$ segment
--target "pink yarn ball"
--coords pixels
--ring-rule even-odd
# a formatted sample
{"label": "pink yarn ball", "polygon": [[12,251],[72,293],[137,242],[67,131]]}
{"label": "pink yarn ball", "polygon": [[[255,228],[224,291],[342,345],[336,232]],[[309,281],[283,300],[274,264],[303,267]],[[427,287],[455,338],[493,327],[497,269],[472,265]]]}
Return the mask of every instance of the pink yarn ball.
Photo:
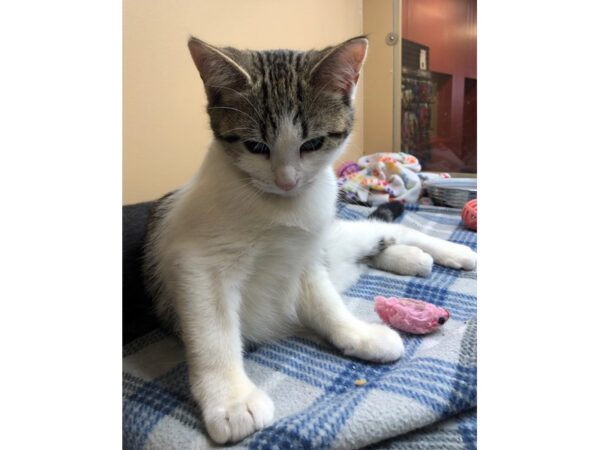
{"label": "pink yarn ball", "polygon": [[462,220],[466,227],[472,230],[477,230],[477,199],[473,199],[468,201],[463,208],[461,218],[462,216]]}

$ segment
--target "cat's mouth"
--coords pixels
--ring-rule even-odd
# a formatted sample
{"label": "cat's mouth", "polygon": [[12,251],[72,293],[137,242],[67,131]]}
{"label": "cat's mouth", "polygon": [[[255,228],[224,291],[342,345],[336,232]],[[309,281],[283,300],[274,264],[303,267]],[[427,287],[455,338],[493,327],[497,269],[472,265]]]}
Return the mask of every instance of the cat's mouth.
{"label": "cat's mouth", "polygon": [[273,184],[262,181],[263,180],[253,179],[252,182],[253,186],[258,190],[262,192],[283,197],[292,197],[298,195],[302,190],[303,185],[299,181],[292,187],[288,186],[280,187]]}

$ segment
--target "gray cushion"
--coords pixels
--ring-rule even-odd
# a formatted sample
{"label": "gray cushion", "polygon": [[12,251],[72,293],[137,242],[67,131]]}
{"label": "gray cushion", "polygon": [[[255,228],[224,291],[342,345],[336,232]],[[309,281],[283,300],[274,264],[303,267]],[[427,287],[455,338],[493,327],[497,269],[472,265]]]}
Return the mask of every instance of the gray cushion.
{"label": "gray cushion", "polygon": [[123,206],[123,278],[122,282],[123,292],[123,345],[143,335],[158,327],[158,323],[153,314],[151,300],[144,287],[141,269],[142,255],[142,249],[146,225],[151,209],[155,202],[147,202]]}

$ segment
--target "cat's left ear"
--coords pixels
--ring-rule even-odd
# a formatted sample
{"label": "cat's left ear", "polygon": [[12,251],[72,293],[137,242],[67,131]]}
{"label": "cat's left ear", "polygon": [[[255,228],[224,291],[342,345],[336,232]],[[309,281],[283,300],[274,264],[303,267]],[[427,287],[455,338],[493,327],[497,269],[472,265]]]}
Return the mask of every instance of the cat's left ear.
{"label": "cat's left ear", "polygon": [[240,63],[241,56],[241,52],[235,50],[230,48],[218,48],[211,45],[196,38],[192,37],[188,40],[188,45],[191,55],[204,83],[208,94],[213,89],[217,89],[223,87],[229,87],[239,89],[251,84],[251,78],[249,74]]}
{"label": "cat's left ear", "polygon": [[322,58],[313,66],[309,75],[311,82],[319,86],[347,95],[351,94],[359,78],[359,74],[367,54],[368,42],[367,37],[360,36],[344,42],[335,47],[324,50]]}

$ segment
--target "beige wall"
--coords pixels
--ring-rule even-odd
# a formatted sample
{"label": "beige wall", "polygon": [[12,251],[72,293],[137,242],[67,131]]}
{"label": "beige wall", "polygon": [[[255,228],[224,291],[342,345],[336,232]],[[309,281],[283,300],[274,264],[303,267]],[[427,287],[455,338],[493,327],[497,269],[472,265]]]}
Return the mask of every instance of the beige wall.
{"label": "beige wall", "polygon": [[393,9],[392,0],[364,0],[364,33],[368,35],[370,43],[368,56],[364,69],[364,154],[392,151],[393,121],[393,51],[399,52],[401,48],[400,43],[393,47],[386,44],[385,39],[386,35],[393,30]]}
{"label": "beige wall", "polygon": [[[191,34],[216,45],[227,45],[256,49],[279,48],[305,49],[323,47],[362,33],[362,0],[123,0],[123,101],[124,127],[123,136],[124,204],[157,198],[180,185],[194,173],[202,160],[207,145],[211,138],[202,83],[189,55],[186,44],[187,38]],[[357,98],[357,118],[355,131],[344,159],[354,159],[363,153],[363,103],[362,88],[359,83]]]}

